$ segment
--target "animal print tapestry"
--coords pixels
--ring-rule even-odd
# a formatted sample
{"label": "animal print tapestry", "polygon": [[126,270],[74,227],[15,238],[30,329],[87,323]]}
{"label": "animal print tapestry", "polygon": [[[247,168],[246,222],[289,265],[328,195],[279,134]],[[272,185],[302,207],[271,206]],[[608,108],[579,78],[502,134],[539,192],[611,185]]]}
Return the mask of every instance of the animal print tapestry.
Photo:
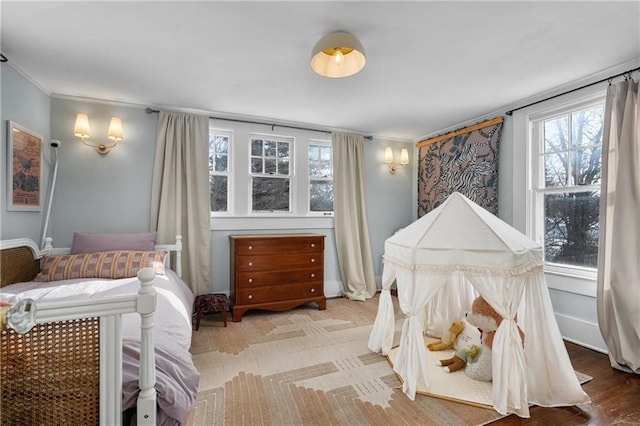
{"label": "animal print tapestry", "polygon": [[422,217],[445,201],[450,194],[457,191],[492,213],[497,215],[498,203],[498,168],[499,142],[503,125],[502,120],[493,119],[499,123],[480,128],[471,126],[476,129],[465,133],[458,131],[450,133],[452,136],[445,139],[439,138],[433,138],[439,140],[433,143],[427,141],[417,144],[419,148],[418,189],[418,217]]}

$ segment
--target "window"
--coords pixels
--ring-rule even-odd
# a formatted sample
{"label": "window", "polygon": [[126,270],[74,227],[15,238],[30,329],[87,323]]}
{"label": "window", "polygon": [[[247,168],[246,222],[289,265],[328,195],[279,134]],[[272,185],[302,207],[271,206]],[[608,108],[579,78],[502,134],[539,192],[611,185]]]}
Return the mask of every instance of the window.
{"label": "window", "polygon": [[231,132],[214,129],[210,129],[209,134],[209,171],[210,193],[210,210],[217,213],[228,212],[229,206],[230,150]]}
{"label": "window", "polygon": [[325,215],[330,215],[333,211],[333,180],[332,157],[332,148],[329,142],[311,141],[309,145],[308,156],[309,180],[309,211],[312,213],[321,213]]}
{"label": "window", "polygon": [[250,141],[251,204],[253,212],[291,212],[291,165],[293,138],[252,135]]}
{"label": "window", "polygon": [[537,117],[533,122],[532,171],[532,213],[534,238],[540,241],[544,238],[545,263],[565,266],[597,268],[602,140],[604,125],[604,102],[600,99],[595,102]]}

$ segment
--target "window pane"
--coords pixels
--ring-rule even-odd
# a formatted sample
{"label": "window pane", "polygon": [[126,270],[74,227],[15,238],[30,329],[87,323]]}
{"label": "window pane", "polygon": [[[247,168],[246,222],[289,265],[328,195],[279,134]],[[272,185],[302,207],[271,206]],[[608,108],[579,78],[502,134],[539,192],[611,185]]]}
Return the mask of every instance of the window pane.
{"label": "window pane", "polygon": [[568,119],[566,116],[550,120],[544,121],[544,153],[566,150],[568,149]]}
{"label": "window pane", "polygon": [[215,171],[222,172],[227,171],[228,163],[228,156],[226,155],[216,154],[215,157]]}
{"label": "window pane", "polygon": [[546,261],[550,262],[597,268],[600,193],[599,192],[586,192],[551,194],[546,194],[544,207],[545,215],[545,253]]}
{"label": "window pane", "polygon": [[228,153],[228,137],[226,136],[219,136],[219,135],[215,137],[215,152],[218,153],[224,153],[224,154]]}
{"label": "window pane", "polygon": [[264,177],[254,177],[252,180],[252,209],[254,212],[259,211],[289,211],[289,190],[290,184],[289,179]]}
{"label": "window pane", "polygon": [[575,185],[599,185],[601,176],[601,146],[597,146],[595,147],[585,148],[572,153],[573,154],[572,169],[574,174],[573,179]]}
{"label": "window pane", "polygon": [[276,155],[276,148],[277,144],[276,141],[270,141],[268,140],[264,142],[264,156],[267,157],[275,157]]}
{"label": "window pane", "polygon": [[289,143],[283,142],[279,142],[277,147],[278,153],[278,157],[281,158],[288,158],[289,156]]}
{"label": "window pane", "polygon": [[571,117],[572,121],[572,145],[576,147],[594,145],[600,145],[602,142],[602,134],[604,125],[603,112],[603,106],[600,105],[589,109],[574,112]]}
{"label": "window pane", "polygon": [[228,180],[226,176],[210,176],[210,207],[212,212],[223,212],[227,211],[227,192]]}
{"label": "window pane", "polygon": [[283,159],[278,159],[278,174],[283,175],[289,175],[289,160],[290,159],[287,158]]}
{"label": "window pane", "polygon": [[333,211],[333,183],[330,181],[318,181],[310,180],[310,210],[314,212]]}
{"label": "window pane", "polygon": [[319,160],[320,152],[320,148],[321,147],[309,145],[309,156],[308,158],[310,162],[316,161]]}
{"label": "window pane", "polygon": [[320,150],[321,154],[320,155],[320,159],[324,161],[331,161],[331,157],[332,149],[331,147],[321,147]]}
{"label": "window pane", "polygon": [[567,186],[567,152],[560,152],[558,153],[545,155],[545,187],[550,187]]}
{"label": "window pane", "polygon": [[264,163],[264,173],[271,174],[275,174],[277,170],[276,165],[276,159],[274,158],[265,158]]}
{"label": "window pane", "polygon": [[262,156],[263,154],[262,150],[263,142],[261,139],[252,139],[251,144],[251,155],[254,156]]}
{"label": "window pane", "polygon": [[251,173],[262,173],[263,171],[263,162],[262,158],[258,158],[252,157],[251,160]]}

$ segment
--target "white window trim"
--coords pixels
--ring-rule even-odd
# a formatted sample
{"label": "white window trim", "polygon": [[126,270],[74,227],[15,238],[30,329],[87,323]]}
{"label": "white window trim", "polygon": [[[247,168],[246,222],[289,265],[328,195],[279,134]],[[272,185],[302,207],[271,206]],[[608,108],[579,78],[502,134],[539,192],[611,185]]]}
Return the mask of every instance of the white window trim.
{"label": "white window trim", "polygon": [[[532,216],[533,206],[533,198],[537,196],[533,183],[535,178],[531,165],[532,156],[538,154],[534,149],[534,121],[560,114],[564,111],[579,109],[604,100],[606,92],[606,86],[596,85],[514,112],[513,117],[513,194],[513,226],[531,238],[535,236],[536,225]],[[573,293],[595,297],[597,272],[592,268],[554,264],[548,263],[544,268],[548,286],[550,288]],[[580,280],[581,285],[575,285],[575,280]],[[518,173],[519,170],[525,170],[525,173]],[[537,243],[544,244],[544,240]]]}

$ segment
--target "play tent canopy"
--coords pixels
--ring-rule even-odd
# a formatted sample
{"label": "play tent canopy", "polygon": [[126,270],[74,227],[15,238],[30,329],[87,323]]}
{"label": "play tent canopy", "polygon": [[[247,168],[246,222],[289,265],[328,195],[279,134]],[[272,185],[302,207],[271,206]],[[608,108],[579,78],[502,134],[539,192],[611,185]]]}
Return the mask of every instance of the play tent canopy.
{"label": "play tent canopy", "polygon": [[[429,388],[423,330],[440,330],[453,320],[461,318],[470,309],[473,297],[479,293],[504,319],[496,332],[493,344],[493,408],[500,413],[529,417],[529,403],[544,406],[563,406],[590,402],[576,377],[556,322],[543,272],[543,250],[538,244],[459,193],[452,193],[442,205],[385,240],[384,267],[378,312],[369,340],[369,349],[386,355],[392,346],[395,323],[390,287],[396,281],[400,309],[405,315],[394,371],[401,377],[405,394],[413,400],[418,385]],[[524,346],[517,330],[516,315],[525,334]]]}

